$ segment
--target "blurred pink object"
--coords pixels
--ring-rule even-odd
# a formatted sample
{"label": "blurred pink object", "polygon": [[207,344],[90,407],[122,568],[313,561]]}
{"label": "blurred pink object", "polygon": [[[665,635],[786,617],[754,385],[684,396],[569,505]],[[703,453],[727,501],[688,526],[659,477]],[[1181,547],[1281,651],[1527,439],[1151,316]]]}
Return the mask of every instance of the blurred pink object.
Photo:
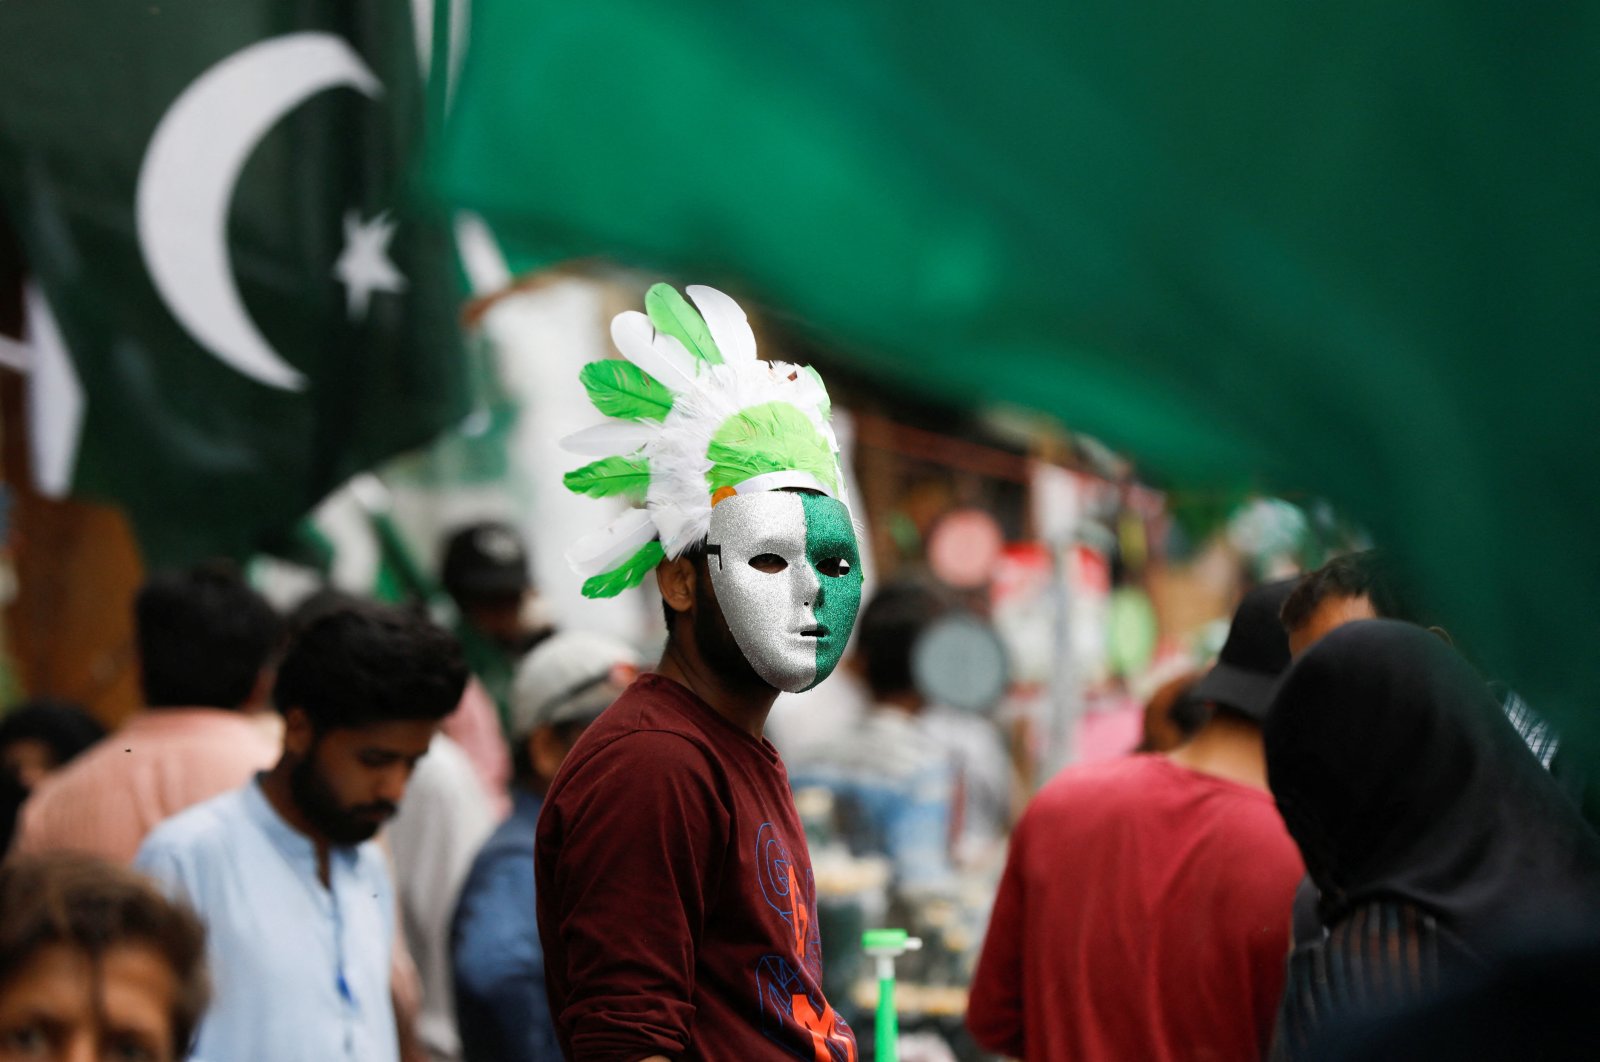
{"label": "blurred pink object", "polygon": [[1120,694],[1092,702],[1089,708],[1079,720],[1075,744],[1076,754],[1073,762],[1080,764],[1114,759],[1131,753],[1141,740],[1143,733],[1143,705],[1132,696]]}
{"label": "blurred pink object", "polygon": [[479,681],[473,677],[468,683],[458,706],[444,721],[442,729],[466,754],[479,781],[483,786],[496,822],[503,820],[510,812],[509,782],[511,773],[510,754],[493,700]]}

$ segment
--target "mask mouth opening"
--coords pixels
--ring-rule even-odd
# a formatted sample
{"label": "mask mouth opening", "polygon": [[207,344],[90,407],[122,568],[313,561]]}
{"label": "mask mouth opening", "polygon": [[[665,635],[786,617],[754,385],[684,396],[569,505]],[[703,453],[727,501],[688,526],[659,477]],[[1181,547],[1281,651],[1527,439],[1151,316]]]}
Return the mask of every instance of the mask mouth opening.
{"label": "mask mouth opening", "polygon": [[801,636],[807,638],[823,638],[827,636],[829,632],[828,628],[824,625],[816,625],[807,627],[801,629]]}

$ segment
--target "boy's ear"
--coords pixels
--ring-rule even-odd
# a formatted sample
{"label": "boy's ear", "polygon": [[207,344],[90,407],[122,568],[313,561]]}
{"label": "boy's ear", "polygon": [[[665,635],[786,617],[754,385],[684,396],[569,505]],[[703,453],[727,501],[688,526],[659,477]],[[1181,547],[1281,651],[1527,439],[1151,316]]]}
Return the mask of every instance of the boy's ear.
{"label": "boy's ear", "polygon": [[308,715],[302,708],[292,707],[284,712],[284,728],[283,741],[284,751],[300,758],[307,756],[315,743],[315,729]]}
{"label": "boy's ear", "polygon": [[698,574],[692,560],[685,555],[675,559],[660,561],[655,570],[658,587],[663,599],[669,608],[680,613],[691,611],[694,601]]}

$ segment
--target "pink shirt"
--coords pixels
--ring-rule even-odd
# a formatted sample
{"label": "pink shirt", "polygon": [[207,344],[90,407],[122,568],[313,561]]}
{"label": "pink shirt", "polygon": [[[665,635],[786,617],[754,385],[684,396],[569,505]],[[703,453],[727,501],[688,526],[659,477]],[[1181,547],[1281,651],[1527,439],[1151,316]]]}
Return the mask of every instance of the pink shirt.
{"label": "pink shirt", "polygon": [[479,681],[473,677],[467,684],[457,708],[443,721],[442,731],[465,752],[484,791],[495,821],[502,821],[511,811],[509,785],[511,773],[510,753],[493,700]]}
{"label": "pink shirt", "polygon": [[24,805],[14,851],[26,853],[65,849],[89,852],[125,864],[130,864],[145,837],[159,822],[195,804],[243,785],[257,772],[273,765],[281,750],[255,721],[239,712],[210,708],[161,708],[144,711],[44,781]]}

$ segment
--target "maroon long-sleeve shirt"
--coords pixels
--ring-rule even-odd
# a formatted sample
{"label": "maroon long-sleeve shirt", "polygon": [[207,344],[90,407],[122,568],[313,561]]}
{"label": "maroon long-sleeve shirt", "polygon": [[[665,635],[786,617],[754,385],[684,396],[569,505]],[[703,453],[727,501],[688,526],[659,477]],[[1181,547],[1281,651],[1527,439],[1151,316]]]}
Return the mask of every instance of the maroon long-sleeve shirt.
{"label": "maroon long-sleeve shirt", "polygon": [[546,983],[563,1051],[580,1062],[631,1062],[656,1053],[677,1059],[738,1060],[795,1057],[820,1062],[855,1062],[854,1036],[821,995],[822,963],[809,854],[777,749],[730,724],[684,687],[657,675],[641,677],[579,740],[548,792],[538,828],[536,851],[538,917],[546,961]]}

